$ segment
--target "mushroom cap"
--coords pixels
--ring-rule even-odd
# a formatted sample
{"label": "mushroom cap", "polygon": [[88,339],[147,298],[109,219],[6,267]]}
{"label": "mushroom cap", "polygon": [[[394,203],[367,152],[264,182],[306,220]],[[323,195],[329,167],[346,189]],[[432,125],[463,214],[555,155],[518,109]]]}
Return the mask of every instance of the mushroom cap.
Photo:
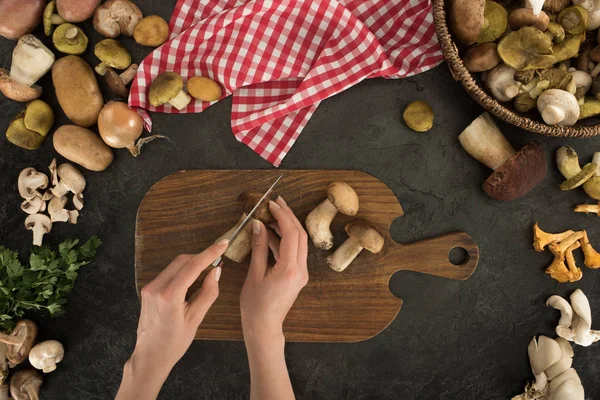
{"label": "mushroom cap", "polygon": [[[56,28],[52,37],[56,49],[63,53],[73,55],[80,55],[87,49],[88,43],[88,38],[80,28],[70,23],[63,23]],[[75,37],[68,37],[71,35]]]}
{"label": "mushroom cap", "polygon": [[187,81],[186,85],[188,93],[195,98],[199,100],[204,101],[210,102],[219,100],[222,94],[222,90],[219,84],[215,81],[207,77],[198,76],[194,76]]}
{"label": "mushroom cap", "polygon": [[471,72],[479,72],[491,70],[497,66],[501,61],[497,51],[497,44],[494,42],[488,42],[486,43],[478,44],[468,49],[465,53],[463,59],[466,68]]}
{"label": "mushroom cap", "polygon": [[372,253],[376,253],[380,252],[384,244],[384,238],[371,224],[364,220],[359,219],[350,222],[345,227],[347,234],[352,238],[359,242],[362,247]]}
{"label": "mushroom cap", "polygon": [[557,58],[553,54],[552,40],[540,30],[534,27],[526,26],[505,36],[498,44],[498,54],[505,64],[517,70],[523,70],[543,68],[549,67],[556,63]]}
{"label": "mushroom cap", "polygon": [[27,102],[35,99],[41,96],[42,92],[42,88],[36,85],[28,86],[21,84],[10,78],[9,72],[5,68],[0,68],[0,91],[7,97],[18,102]]}
{"label": "mushroom cap", "polygon": [[38,214],[29,215],[26,219],[24,224],[26,229],[31,230],[33,229],[35,225],[40,224],[44,227],[46,233],[50,232],[52,227],[52,223],[50,218],[47,215],[38,213]]}
{"label": "mushroom cap", "polygon": [[42,100],[36,99],[27,104],[23,118],[25,127],[29,130],[33,131],[44,137],[45,137],[52,127],[54,123],[54,112],[50,106]]}
{"label": "mushroom cap", "polygon": [[113,39],[104,39],[96,44],[94,48],[94,54],[104,63],[116,69],[122,70],[127,68],[132,62],[131,56],[126,47],[119,42]]}
{"label": "mushroom cap", "polygon": [[0,36],[13,40],[19,39],[20,37],[33,31],[40,22],[45,6],[45,0],[2,0],[0,3]]}
{"label": "mushroom cap", "polygon": [[484,25],[477,39],[478,43],[490,42],[497,39],[506,31],[508,14],[505,8],[501,4],[488,0],[485,2],[484,17]]}
{"label": "mushroom cap", "polygon": [[80,171],[71,164],[67,163],[64,163],[59,165],[57,169],[57,173],[61,181],[74,193],[82,193],[86,186],[86,181]]}
{"label": "mushroom cap", "polygon": [[357,214],[359,209],[359,201],[358,196],[352,187],[345,182],[337,181],[329,184],[327,188],[327,196],[330,202],[343,214],[353,216]]}
{"label": "mushroom cap", "polygon": [[164,72],[155,78],[150,87],[149,92],[149,100],[152,105],[156,107],[166,103],[178,95],[183,88],[183,80],[177,73],[171,72]]}
{"label": "mushroom cap", "polygon": [[[35,368],[44,370],[44,372],[50,372],[55,369],[54,364],[59,363],[64,358],[64,348],[62,344],[55,340],[48,340],[39,343],[32,348],[29,354],[29,360],[31,365]],[[51,365],[48,365],[48,361],[51,361]]]}
{"label": "mushroom cap", "polygon": [[132,1],[126,0],[108,0],[97,8],[94,13],[93,24],[96,31],[102,35],[109,38],[116,38],[121,35],[128,36],[132,36],[136,27],[143,16],[141,11]]}
{"label": "mushroom cap", "polygon": [[403,113],[403,120],[409,128],[417,132],[427,132],[433,127],[434,117],[434,112],[431,106],[426,102],[419,99],[408,104]]}
{"label": "mushroom cap", "polygon": [[532,142],[527,144],[520,150],[492,173],[484,183],[483,188],[487,195],[497,200],[513,200],[521,197],[528,193],[539,183],[544,179],[547,171],[547,165],[544,151],[538,142]]}
{"label": "mushroom cap", "polygon": [[142,134],[144,127],[143,121],[140,115],[129,107],[126,102],[110,101],[104,107],[100,113],[98,120],[98,129],[103,141],[112,148],[123,148],[130,144],[127,139],[131,139],[131,143],[135,142]]}
{"label": "mushroom cap", "polygon": [[24,122],[23,113],[20,113],[12,120],[6,132],[6,136],[8,141],[19,147],[29,150],[37,150],[45,141],[45,136],[39,134],[34,131],[27,129]]}
{"label": "mushroom cap", "polygon": [[144,18],[138,22],[133,32],[133,38],[138,44],[150,47],[157,47],[163,44],[169,38],[169,27],[167,22],[159,16],[155,15],[151,15]]}
{"label": "mushroom cap", "polygon": [[94,14],[94,10],[99,6],[101,0],[56,0],[56,5],[58,13],[65,20],[73,23],[82,22],[90,18]]}
{"label": "mushroom cap", "polygon": [[111,92],[115,95],[119,97],[127,97],[129,91],[127,87],[124,83],[120,76],[110,67],[105,70],[104,79]]}
{"label": "mushroom cap", "polygon": [[511,12],[508,18],[508,24],[512,30],[516,30],[524,26],[533,26],[537,28],[542,31],[545,31],[548,27],[550,20],[549,16],[544,12],[542,10],[538,16],[534,15],[533,10],[529,8],[518,8]]}
{"label": "mushroom cap", "polygon": [[30,400],[30,397],[27,391],[27,388],[38,394],[43,381],[43,375],[34,369],[24,369],[26,370],[21,370],[15,373],[10,382],[10,391],[14,400]]}
{"label": "mushroom cap", "polygon": [[[275,219],[271,213],[269,207],[269,199],[277,198],[277,194],[271,193],[269,197],[262,202],[252,218],[259,220],[264,224],[270,224],[275,222]],[[247,214],[250,213],[257,203],[262,197],[264,193],[254,192],[245,192],[239,195],[238,199],[242,204],[243,212]]]}
{"label": "mushroom cap", "polygon": [[[18,321],[10,336],[17,336],[26,338],[21,345],[8,345],[7,358],[12,365],[17,365],[26,360],[34,344],[37,337],[38,330],[36,325],[33,321],[25,319]],[[27,218],[33,217],[40,214],[35,214]]]}
{"label": "mushroom cap", "polygon": [[571,6],[564,9],[560,12],[557,18],[557,22],[563,26],[564,30],[568,33],[576,35],[584,33],[588,27],[589,23],[589,15],[587,10],[583,7],[579,5],[574,5],[576,6]]}
{"label": "mushroom cap", "polygon": [[455,0],[450,3],[449,21],[453,33],[459,41],[469,45],[475,43],[484,25],[484,20],[485,0]]}

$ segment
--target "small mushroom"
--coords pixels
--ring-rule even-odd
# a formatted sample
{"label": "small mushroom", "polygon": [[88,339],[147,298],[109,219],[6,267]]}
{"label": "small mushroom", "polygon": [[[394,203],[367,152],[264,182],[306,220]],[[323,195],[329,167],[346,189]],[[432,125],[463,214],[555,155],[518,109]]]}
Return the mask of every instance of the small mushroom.
{"label": "small mushroom", "polygon": [[68,163],[64,163],[59,165],[57,170],[57,174],[60,179],[57,185],[51,189],[53,195],[59,198],[70,192],[75,194],[82,193],[86,185],[86,181],[81,172],[72,165]]}
{"label": "small mushroom", "polygon": [[364,249],[374,254],[378,253],[382,250],[384,243],[384,238],[371,224],[364,220],[359,219],[350,222],[344,227],[349,237],[344,243],[337,248],[331,256],[327,257],[327,263],[331,269],[337,272],[341,272],[345,270],[360,253]]}
{"label": "small mushroom", "polygon": [[535,385],[539,391],[543,390],[547,384],[548,380],[545,370],[557,363],[560,359],[562,354],[562,350],[559,344],[555,340],[545,336],[539,336],[538,338],[534,337],[531,341],[528,347],[528,354],[530,361],[532,371],[534,374],[536,382]]}
{"label": "small mushroom", "polygon": [[577,289],[571,294],[570,299],[571,305],[575,315],[573,320],[572,327],[574,333],[573,340],[576,344],[586,347],[592,344],[600,339],[600,335],[599,332],[591,330],[591,310],[588,299],[580,289]]}
{"label": "small mushroom", "polygon": [[55,340],[48,340],[39,343],[32,348],[29,354],[29,360],[31,365],[35,368],[41,370],[45,373],[53,372],[57,368],[56,364],[63,360],[64,354],[64,348],[62,344]]}
{"label": "small mushroom", "polygon": [[121,35],[126,36],[132,36],[137,25],[143,17],[142,13],[138,7],[131,1],[127,0],[108,0],[97,8],[94,13],[93,25],[95,30],[102,35],[108,38],[116,38]]}
{"label": "small mushroom", "polygon": [[507,34],[498,44],[498,53],[500,57],[506,65],[517,70],[523,70],[544,68],[548,68],[556,63],[557,59],[553,53],[553,49],[552,40],[540,30],[534,27],[526,26]]}
{"label": "small mushroom", "polygon": [[516,152],[504,137],[489,113],[485,112],[473,121],[459,136],[459,141],[464,149],[473,157],[494,171],[483,184],[483,189],[489,197],[499,200],[513,200],[523,196],[532,190],[545,177],[547,168],[544,151],[538,142],[532,142],[525,145],[520,151]]}
{"label": "small mushroom", "polygon": [[29,199],[24,200],[21,204],[21,209],[26,213],[31,215],[37,213],[44,212],[45,208],[45,203],[41,197],[36,197]]}
{"label": "small mushroom", "polygon": [[188,93],[193,97],[199,100],[204,101],[211,102],[219,100],[221,98],[222,92],[220,85],[215,81],[207,77],[198,76],[194,76],[188,80],[186,85]]}
{"label": "small mushroom", "polygon": [[486,4],[485,0],[454,0],[450,2],[449,18],[449,22],[453,35],[461,42],[470,45],[476,42],[484,26],[485,21],[484,14]]}
{"label": "small mushroom", "polygon": [[191,98],[183,89],[183,80],[179,75],[173,72],[165,72],[156,77],[149,88],[149,100],[152,106],[157,107],[162,105],[168,103],[180,111],[187,106],[191,100]]}
{"label": "small mushroom", "polygon": [[38,246],[42,245],[43,236],[51,231],[52,227],[52,223],[50,218],[43,214],[38,213],[38,214],[29,215],[25,221],[25,228],[33,231],[33,245]]}
{"label": "small mushroom", "polygon": [[19,193],[23,199],[31,199],[35,197],[42,197],[38,190],[39,189],[45,189],[48,185],[48,178],[45,174],[38,172],[35,168],[29,167],[21,171],[18,178],[18,187]]}
{"label": "small mushroom", "polygon": [[481,31],[477,39],[478,43],[492,42],[499,38],[505,31],[508,25],[507,18],[508,20],[508,14],[505,8],[500,4],[490,0],[485,1],[484,18],[484,23]]}
{"label": "small mushroom", "polygon": [[514,78],[516,70],[504,64],[500,64],[490,71],[489,72],[485,82],[486,87],[490,90],[494,98],[501,102],[509,101],[516,97],[519,93],[519,83]]}
{"label": "small mushroom", "polygon": [[463,62],[466,68],[471,72],[481,72],[490,70],[496,67],[501,61],[497,51],[497,44],[493,42],[484,43],[475,45],[467,49],[463,58]]}
{"label": "small mushroom", "polygon": [[553,243],[549,245],[549,249],[555,257],[551,265],[544,271],[560,283],[573,282],[580,280],[582,276],[582,272],[576,265],[572,252],[579,247],[579,242],[577,241],[583,237],[583,232],[575,232],[559,243]]}
{"label": "small mushroom", "polygon": [[589,24],[589,16],[587,10],[581,6],[575,5],[576,6],[571,6],[564,9],[560,12],[557,18],[557,22],[562,25],[566,32],[575,35],[577,35],[585,32]]}
{"label": "small mushroom", "polygon": [[41,386],[43,382],[43,377],[40,373],[33,369],[27,369],[16,372],[11,380],[10,387],[11,394],[14,400],[40,400],[39,394]]}
{"label": "small mushroom", "polygon": [[138,64],[131,64],[125,71],[120,74],[114,71],[115,70],[107,66],[105,69],[104,79],[109,88],[111,92],[117,96],[122,97],[127,97],[129,93],[127,86],[134,78],[138,68]]}
{"label": "small mushroom", "polygon": [[583,7],[588,13],[588,23],[587,30],[592,31],[600,27],[600,2],[597,0],[574,0],[571,2],[575,5]]}
{"label": "small mushroom", "polygon": [[600,254],[595,251],[590,242],[586,231],[583,231],[583,236],[580,240],[581,247],[583,251],[584,255],[584,264],[589,268],[595,269],[600,268]]}
{"label": "small mushroom", "polygon": [[46,137],[54,122],[54,113],[51,107],[46,103],[38,99],[28,102],[25,109],[15,116],[8,128],[6,132],[7,139],[15,145],[30,150],[37,150],[45,141]]}
{"label": "small mushroom", "polygon": [[151,15],[140,20],[133,31],[133,37],[136,42],[141,45],[151,47],[157,47],[166,42],[169,36],[169,27],[167,22],[159,16],[155,15]]}
{"label": "small mushroom", "polygon": [[[547,28],[544,32],[553,42],[557,43],[561,43],[565,38],[565,33],[564,29],[561,25],[556,22],[550,22],[547,27]],[[587,64],[585,64],[585,65],[587,69]]]}
{"label": "small mushroom", "polygon": [[421,100],[410,102],[403,112],[403,119],[409,128],[417,132],[427,132],[433,127],[434,117],[434,112],[430,105],[426,102]]}
{"label": "small mushroom", "polygon": [[581,169],[578,156],[574,149],[569,146],[563,146],[557,150],[556,156],[556,160],[558,168],[561,173],[566,179],[560,186],[561,190],[570,190],[578,187],[582,185],[594,175],[596,168],[596,164],[592,163],[588,163]]}
{"label": "small mushroom", "polygon": [[552,381],[556,377],[571,368],[573,360],[574,353],[572,348],[570,344],[565,338],[561,337],[554,339],[559,345],[561,349],[561,356],[560,360],[545,370],[548,380]]}
{"label": "small mushroom", "polygon": [[555,330],[557,335],[561,338],[568,340],[572,340],[574,334],[571,328],[573,316],[573,311],[571,306],[568,301],[561,297],[556,295],[552,295],[546,302],[546,305],[560,311],[561,315],[557,326]]}
{"label": "small mushroom", "polygon": [[40,23],[45,5],[45,0],[2,0],[0,3],[0,35],[8,39],[14,40],[18,39],[24,35],[31,33]]}
{"label": "small mushroom", "polygon": [[0,91],[7,97],[15,101],[24,102],[30,101],[39,97],[42,92],[42,87],[33,84],[37,81],[50,70],[55,59],[54,55],[41,41],[31,34],[20,37],[12,55],[12,61],[10,73],[0,67]]}
{"label": "small mushroom", "polygon": [[104,39],[96,44],[94,48],[94,53],[99,60],[102,62],[94,68],[97,73],[102,76],[104,75],[107,67],[111,67],[118,70],[123,70],[130,66],[132,61],[131,56],[126,47],[119,42],[113,39]]}
{"label": "small mushroom", "polygon": [[44,32],[46,36],[52,35],[53,25],[60,25],[66,22],[58,13],[55,13],[55,8],[56,2],[54,1],[49,1],[44,10],[43,16],[43,20]]}
{"label": "small mushroom", "polygon": [[534,241],[533,245],[536,252],[542,252],[545,248],[548,245],[555,242],[559,242],[565,239],[569,236],[575,232],[570,230],[560,233],[554,234],[543,231],[536,222],[534,225],[533,230]]}
{"label": "small mushroom", "polygon": [[586,193],[591,197],[597,200],[600,200],[600,152],[595,152],[591,163],[595,165],[594,175],[588,180],[583,184],[583,188]]}
{"label": "small mushroom", "polygon": [[56,0],[56,5],[59,15],[65,20],[72,23],[82,22],[92,17],[101,0]]}
{"label": "small mushroom", "polygon": [[305,221],[307,232],[316,248],[322,250],[330,250],[333,246],[333,235],[330,229],[331,223],[337,214],[339,212],[345,215],[355,216],[358,212],[359,208],[359,200],[357,194],[351,186],[344,182],[333,182],[328,185],[326,192],[327,198],[308,214]]}
{"label": "small mushroom", "polygon": [[550,125],[567,126],[573,126],[578,120],[580,111],[577,99],[574,95],[564,90],[558,89],[548,89],[538,96],[537,107],[545,123]]}
{"label": "small mushroom", "polygon": [[57,27],[52,37],[55,48],[64,54],[79,55],[84,53],[88,45],[88,38],[80,28],[70,23],[64,23]]}
{"label": "small mushroom", "polygon": [[9,335],[0,332],[0,342],[4,343],[8,346],[6,356],[10,367],[13,368],[27,359],[30,351],[34,344],[37,337],[37,327],[33,321],[24,319],[17,322],[13,330]]}
{"label": "small mushroom", "polygon": [[537,28],[542,31],[546,31],[550,22],[548,15],[542,11],[536,16],[531,8],[519,8],[512,11],[508,17],[508,24],[512,30],[517,30],[522,27],[527,26],[533,26]]}

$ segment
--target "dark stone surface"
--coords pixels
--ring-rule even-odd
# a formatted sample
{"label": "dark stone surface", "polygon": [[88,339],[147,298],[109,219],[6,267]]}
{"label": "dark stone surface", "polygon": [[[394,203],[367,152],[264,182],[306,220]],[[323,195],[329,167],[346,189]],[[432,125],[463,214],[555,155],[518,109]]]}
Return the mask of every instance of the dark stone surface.
{"label": "dark stone surface", "polygon": [[[473,235],[481,250],[480,266],[468,281],[460,282],[411,273],[397,273],[390,281],[390,290],[404,299],[404,308],[388,328],[374,339],[354,344],[287,344],[286,355],[297,399],[505,399],[520,392],[531,375],[525,348],[534,334],[552,335],[558,314],[543,304],[550,294],[566,295],[579,287],[589,296],[596,325],[600,324],[600,283],[597,271],[586,269],[580,283],[559,285],[543,273],[552,256],[533,252],[530,227],[537,220],[546,230],[587,229],[593,242],[600,247],[598,217],[573,214],[569,209],[575,204],[589,200],[582,191],[562,192],[557,188],[562,179],[553,162],[554,151],[562,144],[571,144],[587,162],[598,147],[600,140],[548,139],[500,124],[515,148],[537,138],[548,153],[549,172],[544,182],[524,199],[504,204],[486,198],[480,187],[490,171],[463,152],[456,137],[481,110],[452,78],[445,65],[419,76],[402,80],[369,80],[323,102],[282,165],[283,169],[357,169],[374,175],[394,189],[407,214],[393,224],[393,237],[400,242],[415,241],[454,230],[463,230]],[[41,339],[56,338],[66,346],[67,356],[57,371],[46,377],[43,399],[108,399],[116,393],[123,365],[134,345],[139,306],[134,286],[134,226],[137,207],[146,192],[159,178],[181,169],[263,169],[272,167],[232,137],[229,119],[231,102],[226,100],[197,115],[154,115],[155,132],[169,135],[173,140],[150,143],[136,160],[126,150],[115,151],[115,162],[103,173],[84,172],[88,182],[85,207],[78,225],[56,224],[46,243],[55,245],[67,237],[87,238],[96,233],[104,242],[95,263],[82,270],[63,318],[34,317],[40,325]],[[244,399],[249,397],[249,375],[243,343],[196,342],[174,369],[160,396],[165,399]],[[55,155],[50,139],[39,151],[29,152],[10,145],[2,134],[0,141],[0,243],[27,255],[32,234],[23,228],[24,214],[20,212],[16,185],[18,172],[29,165],[43,170]],[[587,348],[576,347],[574,365],[581,377],[589,400],[600,388],[598,359],[600,344]],[[434,129],[428,133],[412,133],[401,121],[401,110],[414,99],[428,100],[436,112]],[[139,1],[144,14],[158,14],[168,19],[175,1]],[[0,97],[0,128],[3,132],[22,105]],[[54,97],[50,75],[40,81],[46,91],[43,96],[58,114],[57,126],[67,122]],[[9,67],[13,42],[0,39],[0,66]],[[138,62],[150,51],[123,39]],[[81,24],[93,43],[100,39],[88,23]],[[96,61],[90,48],[83,57],[92,64]]]}

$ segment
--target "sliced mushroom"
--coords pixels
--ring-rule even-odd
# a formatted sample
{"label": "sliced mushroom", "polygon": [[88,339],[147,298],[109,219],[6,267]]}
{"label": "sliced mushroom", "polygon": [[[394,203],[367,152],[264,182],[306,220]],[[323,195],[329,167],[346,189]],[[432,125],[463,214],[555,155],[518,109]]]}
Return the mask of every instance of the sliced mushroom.
{"label": "sliced mushroom", "polygon": [[566,179],[560,186],[561,190],[570,190],[581,186],[595,174],[596,166],[594,163],[588,163],[581,169],[578,156],[574,149],[569,146],[563,146],[557,150],[556,156],[556,160],[558,168],[561,173]]}
{"label": "sliced mushroom", "polygon": [[489,89],[494,98],[501,102],[509,101],[516,97],[519,93],[520,85],[514,78],[516,70],[504,64],[500,64],[494,68],[489,72],[485,82],[486,87]]}
{"label": "sliced mushroom", "polygon": [[345,215],[355,216],[358,212],[359,208],[359,200],[357,194],[351,186],[344,182],[334,182],[329,184],[326,191],[328,197],[324,201],[308,214],[305,221],[307,232],[316,248],[323,250],[327,250],[333,248],[333,235],[330,229],[331,223],[337,214],[339,212]]}
{"label": "sliced mushroom", "polygon": [[57,185],[52,190],[53,195],[57,197],[61,197],[70,192],[77,194],[82,193],[86,186],[86,180],[77,168],[67,162],[62,164],[57,167],[57,174],[60,179]]}
{"label": "sliced mushroom", "polygon": [[542,252],[545,248],[548,245],[555,242],[559,242],[565,239],[569,236],[575,232],[570,230],[560,233],[554,234],[543,231],[536,222],[534,225],[533,230],[534,241],[533,245],[536,252]]}
{"label": "sliced mushroom", "polygon": [[57,369],[56,365],[64,358],[64,348],[61,343],[55,340],[48,340],[37,344],[37,345],[32,348],[29,354],[29,363],[35,368],[41,370],[45,373],[49,373]]}
{"label": "sliced mushroom", "polygon": [[51,219],[47,216],[43,214],[38,213],[38,214],[29,215],[25,221],[25,228],[33,231],[33,245],[37,246],[41,246],[42,244],[44,234],[46,234],[50,232],[52,228],[52,224]]}
{"label": "sliced mushroom", "polygon": [[84,206],[83,193],[73,194],[73,199],[72,199],[74,207],[77,209],[75,210],[81,210]]}
{"label": "sliced mushroom", "polygon": [[32,347],[37,337],[37,327],[33,321],[24,319],[17,322],[13,330],[10,335],[0,333],[0,342],[4,343],[8,346],[6,356],[10,367],[12,368],[26,360]]}
{"label": "sliced mushroom", "polygon": [[42,197],[38,190],[39,189],[45,189],[48,185],[48,177],[44,174],[39,172],[34,168],[31,167],[23,169],[19,175],[18,182],[18,187],[19,193],[23,199],[31,199],[35,197]]}
{"label": "sliced mushroom", "polygon": [[55,196],[48,204],[48,213],[53,223],[58,222],[67,222],[69,218],[68,210],[64,209],[67,202],[67,197],[65,196],[59,197]]}
{"label": "sliced mushroom", "polygon": [[190,103],[191,97],[183,89],[183,80],[179,75],[173,72],[164,72],[155,78],[149,90],[149,100],[152,106],[158,107],[166,103],[168,103],[180,111]]}
{"label": "sliced mushroom", "polygon": [[10,387],[11,394],[14,400],[39,400],[39,394],[41,386],[43,382],[43,377],[40,373],[33,369],[27,369],[16,372],[11,380]]}
{"label": "sliced mushroom", "polygon": [[379,253],[383,247],[384,243],[384,237],[378,232],[376,228],[366,221],[358,219],[346,224],[345,229],[349,237],[333,254],[327,258],[327,263],[331,269],[337,272],[341,272],[345,270],[360,253],[364,249],[374,254]]}
{"label": "sliced mushroom", "polygon": [[141,11],[132,1],[126,0],[108,0],[97,8],[94,13],[93,23],[95,31],[108,38],[116,38],[121,35],[126,36],[132,36],[136,27],[143,16]]}
{"label": "sliced mushroom", "polygon": [[45,207],[45,201],[40,197],[36,196],[35,198],[29,199],[24,200],[21,204],[21,209],[28,214],[32,215],[44,211]]}

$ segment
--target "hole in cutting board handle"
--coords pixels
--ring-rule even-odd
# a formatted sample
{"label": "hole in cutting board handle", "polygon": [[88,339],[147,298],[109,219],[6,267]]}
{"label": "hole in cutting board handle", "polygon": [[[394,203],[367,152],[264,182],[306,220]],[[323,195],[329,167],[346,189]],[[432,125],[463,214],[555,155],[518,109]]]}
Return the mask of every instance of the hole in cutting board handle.
{"label": "hole in cutting board handle", "polygon": [[455,247],[450,250],[448,254],[448,258],[451,263],[456,266],[462,266],[464,265],[469,261],[470,257],[466,249],[461,247]]}

